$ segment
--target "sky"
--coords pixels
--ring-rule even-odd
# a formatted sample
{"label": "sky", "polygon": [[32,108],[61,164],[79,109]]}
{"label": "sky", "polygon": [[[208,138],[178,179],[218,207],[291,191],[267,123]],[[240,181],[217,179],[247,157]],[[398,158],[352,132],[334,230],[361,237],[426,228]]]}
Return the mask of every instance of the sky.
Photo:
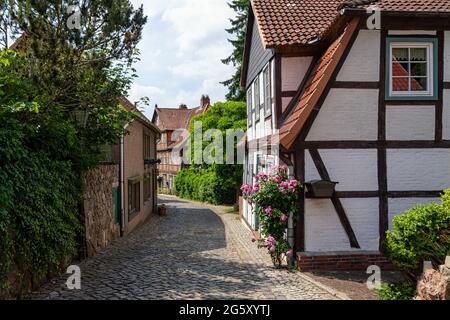
{"label": "sky", "polygon": [[227,0],[130,0],[136,8],[143,3],[145,13],[148,17],[148,21],[143,32],[143,38],[138,47],[141,53],[140,60],[136,65],[137,73],[139,77],[135,80],[129,94],[129,98],[133,103],[144,97],[149,97],[151,106],[140,106],[148,117],[152,116],[155,103],[160,107],[178,107],[182,102],[191,108],[198,106],[202,94],[208,94],[212,102],[223,101],[227,90],[220,82],[229,79],[234,72],[234,68],[223,64],[220,60],[229,56],[232,51],[232,45],[227,41],[229,34],[224,30],[230,27],[229,19],[235,14],[227,5]]}

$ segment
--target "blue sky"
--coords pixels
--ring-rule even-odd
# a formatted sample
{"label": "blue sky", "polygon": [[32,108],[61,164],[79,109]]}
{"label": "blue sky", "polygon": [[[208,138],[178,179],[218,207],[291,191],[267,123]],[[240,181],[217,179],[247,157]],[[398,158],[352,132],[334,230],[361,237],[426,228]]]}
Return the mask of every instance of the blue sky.
{"label": "blue sky", "polygon": [[145,12],[149,19],[144,31],[142,40],[139,46],[141,54],[141,61],[135,65],[139,76],[135,81],[129,93],[130,100],[134,102],[145,96],[149,97],[151,105],[145,108],[146,115],[151,117],[155,104],[161,107],[178,107],[179,103],[184,103],[191,107],[197,107],[202,94],[209,94],[213,103],[224,100],[226,89],[220,82],[229,78],[233,72],[233,67],[221,64],[220,59],[227,57],[233,49],[226,39],[230,36],[224,30],[230,26],[229,20],[233,15],[233,11],[227,6],[227,0],[130,0],[136,6],[143,4]]}

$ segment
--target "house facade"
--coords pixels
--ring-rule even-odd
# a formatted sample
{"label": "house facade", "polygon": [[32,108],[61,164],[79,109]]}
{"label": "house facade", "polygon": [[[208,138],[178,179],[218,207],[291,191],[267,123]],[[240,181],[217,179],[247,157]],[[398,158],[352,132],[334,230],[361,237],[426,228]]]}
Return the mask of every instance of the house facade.
{"label": "house facade", "polygon": [[176,148],[180,147],[184,140],[189,129],[190,120],[195,116],[204,113],[210,106],[210,97],[203,95],[200,100],[200,104],[197,108],[190,109],[184,104],[180,105],[179,108],[160,108],[156,106],[152,119],[152,123],[158,127],[161,131],[161,139],[158,141],[157,148],[158,159],[162,161],[158,166],[158,187],[162,189],[172,190],[175,185],[175,178],[182,168],[182,164],[176,162],[172,157],[172,153]]}
{"label": "house facade", "polygon": [[120,190],[121,214],[120,221],[122,234],[128,234],[144,221],[152,214],[157,212],[157,154],[156,145],[161,135],[159,129],[142,113],[138,110],[126,98],[120,98],[119,101],[127,110],[137,113],[137,119],[127,125],[128,134],[123,136],[118,146],[120,158]]}
{"label": "house facade", "polygon": [[[434,0],[425,3],[402,0],[323,1],[282,0],[276,2],[268,0],[251,0],[241,85],[247,89],[248,109],[248,148],[245,167],[245,183],[251,183],[256,173],[267,170],[272,165],[288,165],[291,174],[302,182],[323,181],[337,182],[334,194],[327,198],[317,198],[307,189],[299,203],[297,220],[293,230],[300,269],[329,268],[359,268],[386,262],[381,254],[386,233],[392,226],[392,219],[415,205],[437,201],[441,192],[450,186],[450,67],[450,2]],[[255,230],[259,229],[258,222],[249,205],[244,202],[244,217],[247,224]],[[265,150],[259,150],[251,145],[269,145]]]}

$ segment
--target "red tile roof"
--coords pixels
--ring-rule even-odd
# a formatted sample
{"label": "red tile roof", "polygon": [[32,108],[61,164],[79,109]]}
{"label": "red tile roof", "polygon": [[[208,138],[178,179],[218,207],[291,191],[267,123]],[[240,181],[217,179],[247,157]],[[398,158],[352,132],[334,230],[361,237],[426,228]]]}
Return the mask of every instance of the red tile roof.
{"label": "red tile roof", "polygon": [[324,35],[338,15],[338,6],[344,1],[340,0],[251,0],[252,6],[264,44],[268,48],[287,45],[300,44],[304,45],[318,37],[322,37]]}
{"label": "red tile roof", "polygon": [[318,38],[323,39],[329,34],[332,26],[339,16],[339,12],[341,8],[356,9],[364,9],[374,4],[384,11],[405,12],[450,12],[450,0],[251,0],[252,7],[265,48],[272,48],[281,46],[298,45],[306,45]]}
{"label": "red tile roof", "polygon": [[130,112],[136,112],[138,116],[138,120],[139,120],[146,125],[146,126],[154,131],[159,134],[160,132],[159,128],[152,123],[143,113],[136,108],[136,106],[123,96],[117,98],[118,101],[120,105]]}
{"label": "red tile roof", "polygon": [[411,11],[420,12],[450,12],[450,0],[378,0],[374,1],[362,0],[354,0],[352,1],[347,1],[341,6],[349,8],[366,8],[370,6],[370,3],[372,3],[384,11],[411,12]]}
{"label": "red tile roof", "polygon": [[351,42],[351,39],[358,26],[359,18],[354,18],[346,27],[342,34],[338,37],[317,62],[314,70],[305,86],[298,103],[293,110],[280,129],[280,144],[287,149],[291,147],[301,131],[306,121],[322,95],[332,76],[344,54],[345,50]]}
{"label": "red tile roof", "polygon": [[160,108],[156,107],[155,111],[159,118],[158,127],[162,130],[188,129],[191,118],[197,114],[201,113],[199,107],[193,109],[183,108]]}

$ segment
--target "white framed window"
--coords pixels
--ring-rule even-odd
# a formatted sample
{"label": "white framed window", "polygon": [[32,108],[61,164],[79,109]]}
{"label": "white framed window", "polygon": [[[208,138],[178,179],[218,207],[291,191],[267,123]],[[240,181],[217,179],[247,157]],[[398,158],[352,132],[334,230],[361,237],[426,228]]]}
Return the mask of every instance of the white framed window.
{"label": "white framed window", "polygon": [[408,38],[388,38],[387,73],[387,99],[405,99],[412,100],[416,99],[421,100],[428,99],[432,100],[437,98],[437,82],[438,78],[437,69],[437,41],[434,39],[421,38],[419,41]]}
{"label": "white framed window", "polygon": [[255,123],[259,122],[260,120],[260,83],[259,76],[258,76],[255,81],[254,84],[254,100],[255,118]]}
{"label": "white framed window", "polygon": [[264,93],[264,97],[265,115],[266,117],[270,116],[272,112],[271,93],[271,84],[270,77],[271,79],[270,70],[270,64],[264,69],[263,74]]}
{"label": "white framed window", "polygon": [[253,123],[253,101],[252,87],[251,85],[247,92],[247,112],[248,126],[249,128],[252,127]]}

